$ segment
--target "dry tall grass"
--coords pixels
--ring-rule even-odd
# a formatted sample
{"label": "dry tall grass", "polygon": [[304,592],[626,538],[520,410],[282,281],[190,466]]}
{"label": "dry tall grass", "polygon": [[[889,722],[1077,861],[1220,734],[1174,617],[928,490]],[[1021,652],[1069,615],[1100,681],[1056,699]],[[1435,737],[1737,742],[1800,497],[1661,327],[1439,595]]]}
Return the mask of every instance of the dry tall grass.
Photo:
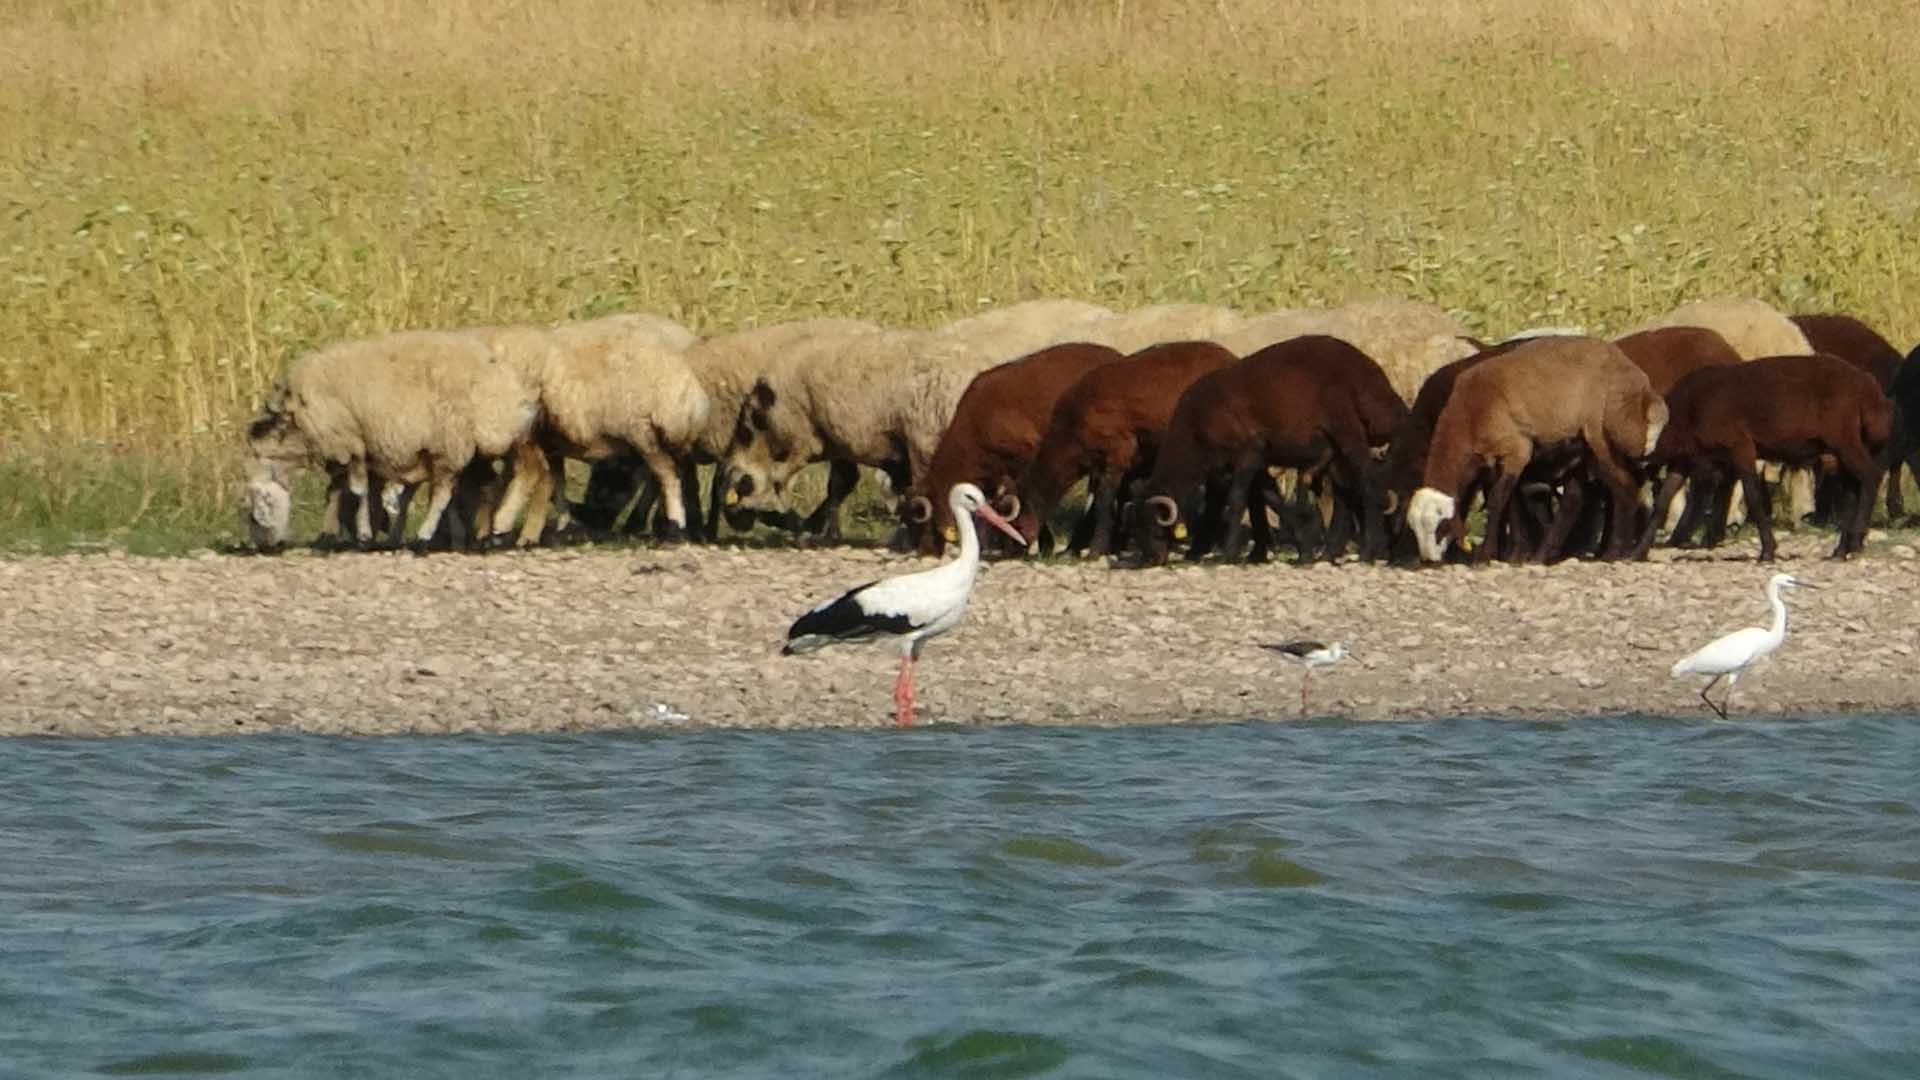
{"label": "dry tall grass", "polygon": [[1757,294],[1791,310],[1852,310],[1904,343],[1920,337],[1920,86],[1907,0],[1632,0],[1555,4],[1516,0],[908,2],[634,3],[629,0],[260,0],[18,0],[0,9],[0,530],[90,531],[158,520],[208,533],[227,516],[236,432],[275,370],[304,347],[385,328],[567,318],[616,309],[658,310],[709,331],[827,311],[914,325],[1033,295],[1076,295],[1116,306],[1192,297],[1254,310],[1386,293],[1435,299],[1489,332],[1545,321],[1611,329],[1706,292]]}

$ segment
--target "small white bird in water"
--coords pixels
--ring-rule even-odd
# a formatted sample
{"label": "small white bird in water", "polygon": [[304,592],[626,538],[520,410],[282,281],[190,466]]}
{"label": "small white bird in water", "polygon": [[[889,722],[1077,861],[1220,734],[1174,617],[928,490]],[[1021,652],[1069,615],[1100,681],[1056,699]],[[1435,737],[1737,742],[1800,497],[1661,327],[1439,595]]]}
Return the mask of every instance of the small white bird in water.
{"label": "small white bird in water", "polygon": [[1330,645],[1311,640],[1300,639],[1281,643],[1265,644],[1261,646],[1303,666],[1304,670],[1301,686],[1301,712],[1306,712],[1310,682],[1313,671],[1325,667],[1331,667],[1349,654],[1343,643],[1336,641]]}
{"label": "small white bird in water", "polygon": [[1024,545],[1022,535],[991,507],[980,488],[968,482],[953,486],[948,497],[961,542],[958,557],[936,568],[867,583],[812,608],[790,626],[782,655],[808,652],[836,642],[861,642],[884,636],[895,639],[902,658],[894,689],[897,725],[911,726],[913,715],[913,667],[925,640],[954,628],[964,613],[980,562],[980,542],[972,519],[977,515]]}
{"label": "small white bird in water", "polygon": [[[1727,710],[1737,679],[1748,667],[1769,654],[1782,644],[1787,631],[1787,609],[1780,593],[1781,588],[1818,588],[1789,574],[1777,573],[1769,579],[1765,592],[1774,613],[1771,628],[1748,627],[1723,636],[1674,664],[1670,673],[1674,677],[1690,674],[1705,674],[1713,676],[1700,692],[1701,700],[1722,719],[1727,719]],[[1727,689],[1723,703],[1716,704],[1707,693],[1723,677],[1727,679]]]}

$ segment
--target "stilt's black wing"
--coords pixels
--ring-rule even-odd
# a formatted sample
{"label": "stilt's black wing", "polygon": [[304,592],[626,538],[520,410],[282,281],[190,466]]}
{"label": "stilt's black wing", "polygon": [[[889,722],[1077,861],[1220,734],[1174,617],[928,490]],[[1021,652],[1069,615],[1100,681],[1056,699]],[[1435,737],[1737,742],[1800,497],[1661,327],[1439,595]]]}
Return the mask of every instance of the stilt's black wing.
{"label": "stilt's black wing", "polygon": [[1320,642],[1301,639],[1282,643],[1262,644],[1262,648],[1296,658],[1303,658],[1312,653],[1324,650],[1328,647]]}
{"label": "stilt's black wing", "polygon": [[791,625],[782,652],[786,655],[810,651],[834,642],[860,641],[882,634],[904,634],[915,628],[911,618],[902,613],[870,611],[861,605],[862,593],[877,582],[868,582],[805,613]]}

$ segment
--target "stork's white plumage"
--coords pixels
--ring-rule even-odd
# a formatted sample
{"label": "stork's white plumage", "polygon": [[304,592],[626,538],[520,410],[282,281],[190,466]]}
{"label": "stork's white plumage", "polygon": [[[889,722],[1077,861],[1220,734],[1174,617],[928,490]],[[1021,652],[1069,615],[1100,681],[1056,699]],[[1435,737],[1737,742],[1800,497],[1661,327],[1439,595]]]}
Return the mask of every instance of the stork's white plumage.
{"label": "stork's white plumage", "polygon": [[1319,668],[1334,666],[1349,653],[1343,643],[1337,641],[1329,645],[1316,641],[1301,639],[1275,644],[1262,644],[1261,646],[1303,666],[1305,670],[1301,686],[1301,707],[1303,714],[1307,708],[1308,692],[1312,673]]}
{"label": "stork's white plumage", "polygon": [[[1724,720],[1736,680],[1749,666],[1771,653],[1783,642],[1787,628],[1787,610],[1779,590],[1783,588],[1818,588],[1789,574],[1777,573],[1770,578],[1765,591],[1774,615],[1770,628],[1749,627],[1723,636],[1674,664],[1670,674],[1675,677],[1690,674],[1707,674],[1713,676],[1699,694],[1703,702]],[[1723,703],[1715,704],[1707,693],[1722,677],[1727,678],[1727,691]]]}
{"label": "stork's white plumage", "polygon": [[964,613],[980,562],[980,541],[972,518],[977,515],[1024,545],[1024,538],[991,507],[980,488],[968,482],[952,487],[948,498],[959,533],[960,549],[956,558],[936,568],[867,583],[814,607],[795,621],[789,629],[783,655],[808,652],[838,642],[863,642],[887,637],[899,644],[901,663],[894,690],[897,723],[905,727],[913,722],[913,666],[925,641],[955,627]]}

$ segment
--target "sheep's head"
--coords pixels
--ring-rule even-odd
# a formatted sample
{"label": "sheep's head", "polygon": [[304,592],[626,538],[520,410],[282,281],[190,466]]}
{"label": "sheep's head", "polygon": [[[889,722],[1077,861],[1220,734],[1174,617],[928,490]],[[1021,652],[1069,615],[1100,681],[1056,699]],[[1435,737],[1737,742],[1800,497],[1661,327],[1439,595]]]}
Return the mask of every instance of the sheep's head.
{"label": "sheep's head", "polygon": [[1408,504],[1406,517],[1409,529],[1413,532],[1423,561],[1438,562],[1443,558],[1447,539],[1458,539],[1450,535],[1442,537],[1442,527],[1450,527],[1456,508],[1456,499],[1430,487],[1422,487],[1415,491]]}
{"label": "sheep's head", "polygon": [[269,397],[269,410],[253,422],[248,431],[249,461],[243,499],[243,519],[254,547],[264,550],[276,549],[285,543],[290,529],[291,499],[289,474],[293,465],[306,457],[308,447],[289,414],[277,407],[284,399],[283,392]]}
{"label": "sheep's head", "polygon": [[1143,561],[1151,566],[1166,562],[1171,542],[1186,539],[1187,530],[1182,509],[1178,501],[1168,495],[1157,494],[1147,498],[1141,505],[1135,524]]}
{"label": "sheep's head", "polygon": [[788,482],[812,457],[817,440],[805,418],[787,406],[785,399],[763,378],[757,381],[741,406],[725,462],[725,509],[731,521],[752,511],[783,512],[789,508]]}

